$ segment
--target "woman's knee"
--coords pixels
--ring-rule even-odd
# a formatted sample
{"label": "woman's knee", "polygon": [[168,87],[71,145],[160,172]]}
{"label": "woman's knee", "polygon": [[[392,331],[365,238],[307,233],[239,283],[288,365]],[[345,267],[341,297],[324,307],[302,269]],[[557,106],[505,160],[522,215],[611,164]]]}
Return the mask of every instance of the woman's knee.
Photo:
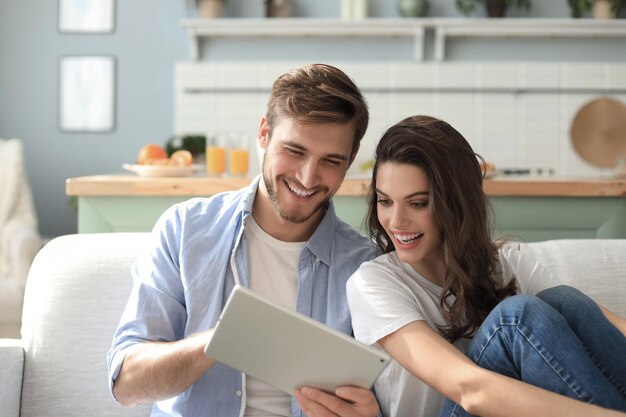
{"label": "woman's knee", "polygon": [[565,299],[573,299],[580,298],[585,296],[581,291],[571,286],[567,285],[559,285],[543,290],[537,294],[538,297],[544,299],[556,299],[560,298]]}
{"label": "woman's knee", "polygon": [[541,291],[536,296],[558,311],[562,313],[572,312],[573,314],[583,308],[597,308],[596,304],[587,296],[577,289],[573,287],[565,285],[560,285]]}
{"label": "woman's knee", "polygon": [[499,303],[492,311],[490,315],[494,319],[496,318],[502,324],[512,325],[517,323],[529,315],[536,314],[544,314],[548,313],[545,302],[535,296],[529,295],[514,295],[516,296],[509,297]]}
{"label": "woman's knee", "polygon": [[540,300],[536,296],[530,295],[516,295],[507,298],[501,301],[493,310],[509,311],[514,310],[512,311],[522,310],[530,306],[536,305]]}

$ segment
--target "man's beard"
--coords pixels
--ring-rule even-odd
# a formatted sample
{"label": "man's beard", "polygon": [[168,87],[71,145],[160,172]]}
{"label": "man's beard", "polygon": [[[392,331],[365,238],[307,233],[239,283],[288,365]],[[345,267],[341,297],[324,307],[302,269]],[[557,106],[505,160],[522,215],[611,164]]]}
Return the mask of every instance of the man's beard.
{"label": "man's beard", "polygon": [[[280,206],[279,203],[277,191],[275,190],[272,182],[270,178],[269,178],[264,171],[263,176],[263,180],[265,184],[271,203],[276,213],[283,219],[289,222],[297,224],[305,223],[307,221],[321,209],[325,209],[330,199],[330,196],[321,201],[308,215],[300,216],[296,216],[290,215],[284,212]],[[277,180],[282,181],[280,178]]]}

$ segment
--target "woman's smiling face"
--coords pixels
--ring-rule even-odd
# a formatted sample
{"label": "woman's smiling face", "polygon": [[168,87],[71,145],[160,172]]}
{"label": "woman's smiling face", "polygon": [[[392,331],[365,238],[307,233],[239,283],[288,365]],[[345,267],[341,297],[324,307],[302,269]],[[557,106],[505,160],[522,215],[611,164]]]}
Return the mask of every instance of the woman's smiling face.
{"label": "woman's smiling face", "polygon": [[432,214],[429,181],[424,171],[416,166],[394,162],[384,162],[379,165],[376,176],[377,214],[380,223],[393,243],[400,260],[409,264],[418,272],[426,278],[438,284],[441,267],[441,235],[440,230]]}

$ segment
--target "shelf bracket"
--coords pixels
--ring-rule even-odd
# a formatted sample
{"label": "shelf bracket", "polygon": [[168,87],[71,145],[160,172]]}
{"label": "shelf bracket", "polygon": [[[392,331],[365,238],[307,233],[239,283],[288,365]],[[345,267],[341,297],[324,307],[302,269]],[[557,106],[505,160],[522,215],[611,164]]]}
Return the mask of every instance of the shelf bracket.
{"label": "shelf bracket", "polygon": [[198,61],[200,55],[199,48],[200,41],[199,36],[194,29],[188,28],[189,51],[190,60],[194,61]]}
{"label": "shelf bracket", "polygon": [[444,28],[436,28],[435,32],[434,51],[434,58],[436,62],[441,62],[445,60],[445,53],[446,31]]}
{"label": "shelf bracket", "polygon": [[425,27],[420,27],[415,29],[414,42],[414,61],[424,61],[424,54],[425,32]]}

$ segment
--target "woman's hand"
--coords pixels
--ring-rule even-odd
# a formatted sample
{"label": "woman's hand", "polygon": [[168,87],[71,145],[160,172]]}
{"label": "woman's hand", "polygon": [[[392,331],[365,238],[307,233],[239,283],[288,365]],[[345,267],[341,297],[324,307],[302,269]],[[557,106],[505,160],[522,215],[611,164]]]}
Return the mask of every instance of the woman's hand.
{"label": "woman's hand", "polygon": [[334,395],[320,390],[308,387],[303,387],[296,390],[294,395],[303,412],[309,417],[373,417],[378,415],[379,411],[379,405],[372,391],[368,389],[346,386],[336,388]]}

